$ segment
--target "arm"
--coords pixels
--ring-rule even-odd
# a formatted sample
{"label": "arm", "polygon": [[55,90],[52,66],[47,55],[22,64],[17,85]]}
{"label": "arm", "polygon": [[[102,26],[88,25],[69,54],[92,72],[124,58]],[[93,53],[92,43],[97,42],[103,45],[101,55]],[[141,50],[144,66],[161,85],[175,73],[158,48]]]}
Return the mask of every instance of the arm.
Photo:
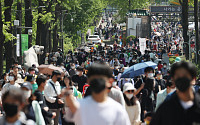
{"label": "arm", "polygon": [[33,94],[36,96],[36,100],[37,100],[41,108],[41,109],[43,116],[46,116],[52,118],[53,115],[51,115],[53,114],[45,110],[45,107],[43,97],[41,96],[44,96],[36,92]]}
{"label": "arm", "polygon": [[137,123],[140,122],[141,109],[139,101],[137,101],[136,104],[135,112],[134,121],[135,122]]}
{"label": "arm", "polygon": [[70,110],[71,110],[72,114],[75,114],[79,106],[78,105],[77,101],[75,100],[73,95],[71,94],[67,96],[66,96],[65,100],[66,98],[66,103]]}
{"label": "arm", "polygon": [[119,97],[119,101],[121,105],[125,108],[125,102],[122,92],[120,90]]}
{"label": "arm", "polygon": [[56,99],[57,98],[52,97],[52,92],[54,92],[53,88],[51,87],[47,84],[45,87],[44,91],[44,95],[47,101],[51,103],[55,103]]}
{"label": "arm", "polygon": [[144,83],[141,84],[141,85],[137,90],[135,94],[136,96],[144,87]]}
{"label": "arm", "polygon": [[162,96],[161,94],[157,94],[156,107],[156,111],[160,105],[163,101]]}

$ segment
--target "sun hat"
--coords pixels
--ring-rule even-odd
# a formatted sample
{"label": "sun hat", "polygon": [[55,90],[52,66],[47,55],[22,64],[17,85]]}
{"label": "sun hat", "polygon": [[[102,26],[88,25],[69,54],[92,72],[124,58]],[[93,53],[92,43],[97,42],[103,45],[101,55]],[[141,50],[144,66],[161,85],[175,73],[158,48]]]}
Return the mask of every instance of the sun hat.
{"label": "sun hat", "polygon": [[132,83],[125,83],[123,87],[123,93],[129,90],[133,90],[136,91],[136,90]]}

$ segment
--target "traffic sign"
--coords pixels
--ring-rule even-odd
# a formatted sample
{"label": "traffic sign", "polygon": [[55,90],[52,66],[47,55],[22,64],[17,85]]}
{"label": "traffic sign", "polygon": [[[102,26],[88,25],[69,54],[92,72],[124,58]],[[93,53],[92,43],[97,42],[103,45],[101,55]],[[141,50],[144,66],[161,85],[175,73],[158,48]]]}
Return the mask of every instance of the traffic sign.
{"label": "traffic sign", "polygon": [[180,6],[150,6],[150,12],[153,13],[181,13],[182,11],[182,7]]}

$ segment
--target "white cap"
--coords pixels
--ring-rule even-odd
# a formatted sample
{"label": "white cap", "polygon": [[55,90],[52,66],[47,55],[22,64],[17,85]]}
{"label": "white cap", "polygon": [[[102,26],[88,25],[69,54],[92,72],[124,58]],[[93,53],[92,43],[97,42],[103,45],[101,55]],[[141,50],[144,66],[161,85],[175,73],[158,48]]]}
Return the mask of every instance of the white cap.
{"label": "white cap", "polygon": [[134,90],[135,91],[136,90],[133,85],[132,83],[125,83],[123,87],[123,93],[129,90]]}

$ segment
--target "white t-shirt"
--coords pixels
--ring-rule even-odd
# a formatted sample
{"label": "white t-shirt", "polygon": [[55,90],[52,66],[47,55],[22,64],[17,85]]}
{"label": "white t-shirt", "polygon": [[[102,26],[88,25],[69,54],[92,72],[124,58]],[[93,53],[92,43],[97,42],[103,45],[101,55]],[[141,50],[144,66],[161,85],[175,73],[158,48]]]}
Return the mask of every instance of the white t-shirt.
{"label": "white t-shirt", "polygon": [[[94,99],[90,96],[88,96],[88,97],[79,101],[80,106],[79,108],[74,115],[73,118],[72,118],[75,123],[79,125],[130,125],[130,123],[128,115],[124,108],[117,102],[112,99],[109,96],[106,101],[102,103],[99,103],[93,100]],[[70,114],[67,114],[67,116],[70,116]],[[69,117],[68,118],[69,120]]]}
{"label": "white t-shirt", "polygon": [[183,108],[186,110],[190,108],[194,105],[194,102],[192,101],[185,102],[181,100],[180,101],[180,102]]}

